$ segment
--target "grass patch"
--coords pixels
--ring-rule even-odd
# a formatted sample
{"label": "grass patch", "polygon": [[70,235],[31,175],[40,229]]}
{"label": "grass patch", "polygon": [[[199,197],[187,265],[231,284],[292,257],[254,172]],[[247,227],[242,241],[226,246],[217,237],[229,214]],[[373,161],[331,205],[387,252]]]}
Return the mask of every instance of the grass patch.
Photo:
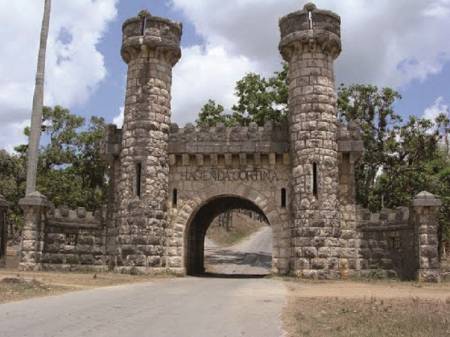
{"label": "grass patch", "polygon": [[39,281],[35,279],[28,280],[21,277],[8,277],[0,280],[0,303],[2,303],[36,297],[51,295],[60,293],[71,290],[70,287],[55,285],[46,284]]}
{"label": "grass patch", "polygon": [[299,336],[312,337],[381,337],[446,337],[450,336],[450,297],[441,301],[415,298],[393,299],[379,299],[375,298],[365,299],[323,298],[308,298],[295,296],[290,298],[289,303],[284,313],[284,319],[289,337]]}
{"label": "grass patch", "polygon": [[266,225],[263,223],[250,218],[246,215],[237,213],[233,213],[233,218],[232,225],[228,231],[225,227],[220,227],[217,219],[212,223],[207,232],[206,236],[215,243],[218,247],[226,247],[231,246],[241,241],[250,235],[256,232]]}
{"label": "grass patch", "polygon": [[15,272],[8,270],[0,270],[0,303],[15,301],[31,298],[61,294],[66,292],[80,290],[144,282],[154,281],[160,279],[171,278],[175,276],[169,274],[153,275],[136,275],[113,273],[86,273],[64,272],[25,272],[19,271]]}

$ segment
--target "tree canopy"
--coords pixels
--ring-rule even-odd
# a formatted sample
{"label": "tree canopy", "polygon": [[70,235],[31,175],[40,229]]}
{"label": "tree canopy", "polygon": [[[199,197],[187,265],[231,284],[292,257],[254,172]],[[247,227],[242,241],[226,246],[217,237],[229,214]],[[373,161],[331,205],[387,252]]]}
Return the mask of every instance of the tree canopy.
{"label": "tree canopy", "polygon": [[286,84],[288,68],[284,63],[282,71],[274,73],[272,77],[266,78],[256,73],[249,73],[236,83],[235,94],[238,99],[237,104],[233,105],[231,113],[226,113],[223,106],[210,99],[201,109],[197,123],[198,126],[213,126],[219,123],[229,126],[243,125],[247,127],[250,123],[254,122],[261,126],[270,121],[278,124],[286,121],[287,117],[287,105],[288,89]]}
{"label": "tree canopy", "polygon": [[[100,143],[103,137],[105,124],[103,118],[93,117],[87,122],[83,117],[72,114],[69,110],[59,106],[53,108],[45,107],[43,113],[42,129],[44,141],[40,148],[39,154],[37,188],[44,195],[57,206],[64,205],[72,207],[85,207],[92,210],[102,207],[105,202],[107,185],[106,173],[107,165],[100,157]],[[27,149],[27,145],[21,145],[16,148],[16,154],[10,154],[4,151],[0,151],[0,193],[13,204],[11,212],[11,220],[17,227],[21,226],[21,213],[17,203],[25,194],[25,183],[26,179],[25,168]],[[24,133],[29,135],[29,128],[25,128]]]}

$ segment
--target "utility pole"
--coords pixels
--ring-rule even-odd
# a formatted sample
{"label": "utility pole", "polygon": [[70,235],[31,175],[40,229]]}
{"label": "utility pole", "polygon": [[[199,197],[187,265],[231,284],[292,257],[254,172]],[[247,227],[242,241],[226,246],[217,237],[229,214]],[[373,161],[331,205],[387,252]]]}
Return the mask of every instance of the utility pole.
{"label": "utility pole", "polygon": [[46,52],[49,28],[51,4],[51,0],[45,0],[44,12],[40,38],[40,42],[36,78],[32,109],[31,126],[29,138],[28,152],[27,169],[26,196],[36,191],[37,172],[39,147],[41,132],[41,128],[43,113],[44,89],[45,72]]}

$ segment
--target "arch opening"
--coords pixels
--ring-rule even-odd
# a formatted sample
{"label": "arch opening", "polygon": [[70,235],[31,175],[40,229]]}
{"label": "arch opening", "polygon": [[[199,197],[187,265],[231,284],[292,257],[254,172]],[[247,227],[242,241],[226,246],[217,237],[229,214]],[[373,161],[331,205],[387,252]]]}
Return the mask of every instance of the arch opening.
{"label": "arch opening", "polygon": [[[268,218],[260,208],[256,204],[249,200],[242,197],[230,195],[222,195],[213,198],[201,205],[193,214],[187,224],[185,238],[185,266],[187,275],[199,275],[205,273],[205,239],[208,229],[216,218],[220,215],[231,211],[242,210],[250,211],[256,214],[258,218],[262,220],[266,225],[270,225]],[[266,259],[265,264],[269,263],[266,274],[270,271],[272,256],[271,252],[272,248],[272,230],[267,234],[270,235],[270,253],[263,257]],[[226,273],[218,272],[218,274],[237,274],[234,272]],[[229,252],[228,248],[220,251],[220,253]],[[245,275],[256,275],[256,273],[246,272]],[[230,250],[234,252],[235,245]],[[241,254],[247,254],[244,252],[235,252]]]}

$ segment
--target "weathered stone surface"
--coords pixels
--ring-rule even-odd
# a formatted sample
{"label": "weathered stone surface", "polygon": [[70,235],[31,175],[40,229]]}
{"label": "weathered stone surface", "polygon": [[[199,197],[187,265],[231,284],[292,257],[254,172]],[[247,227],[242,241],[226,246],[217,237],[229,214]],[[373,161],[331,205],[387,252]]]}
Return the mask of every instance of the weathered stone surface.
{"label": "weathered stone surface", "polygon": [[[299,240],[294,239],[293,243],[303,245],[301,238],[318,241],[317,247],[325,245],[326,240],[333,239],[340,224],[338,208],[338,186],[339,180],[338,167],[338,124],[336,120],[336,99],[333,63],[341,51],[340,32],[340,18],[332,12],[319,10],[314,6],[305,6],[304,10],[287,15],[279,21],[281,34],[280,51],[285,61],[289,63],[289,93],[290,149],[292,158],[293,198],[293,224],[298,229],[309,229],[310,233],[298,230]],[[303,257],[311,259],[311,269],[321,270],[317,277],[325,277],[329,263],[327,259],[341,257],[333,256],[330,249],[319,249],[319,255],[324,258],[317,258],[317,250],[306,247],[299,250]],[[342,149],[351,151],[351,134],[348,129],[339,132],[350,143],[341,145]]]}
{"label": "weathered stone surface", "polygon": [[[122,56],[128,67],[123,130],[108,125],[101,152],[109,164],[111,187],[106,207],[93,213],[83,208],[50,207],[41,195],[28,196],[22,203],[25,213],[21,265],[23,269],[98,270],[112,269],[119,272],[146,273],[169,271],[179,274],[202,272],[205,234],[212,220],[222,212],[240,208],[251,210],[269,222],[273,231],[272,269],[274,273],[316,279],[359,277],[396,277],[429,281],[439,280],[438,235],[437,211],[441,201],[427,192],[420,193],[410,207],[382,210],[375,214],[355,204],[355,166],[364,149],[358,120],[344,125],[337,121],[334,62],[341,52],[340,17],[308,3],[302,10],[289,14],[280,20],[281,41],[280,52],[289,65],[289,113],[288,126],[271,123],[228,128],[221,124],[211,128],[200,128],[188,123],[184,128],[171,123],[171,102],[172,68],[181,57],[180,44],[182,25],[166,19],[155,17],[145,11],[123,23]],[[0,197],[0,213],[3,202]]]}
{"label": "weathered stone surface", "polygon": [[43,253],[45,229],[45,220],[44,216],[49,206],[47,198],[38,192],[34,192],[19,201],[19,204],[22,208],[24,212],[24,225],[23,229],[24,233],[28,233],[22,238],[21,250],[20,254],[21,258],[19,268],[23,270],[41,270],[41,258]]}

